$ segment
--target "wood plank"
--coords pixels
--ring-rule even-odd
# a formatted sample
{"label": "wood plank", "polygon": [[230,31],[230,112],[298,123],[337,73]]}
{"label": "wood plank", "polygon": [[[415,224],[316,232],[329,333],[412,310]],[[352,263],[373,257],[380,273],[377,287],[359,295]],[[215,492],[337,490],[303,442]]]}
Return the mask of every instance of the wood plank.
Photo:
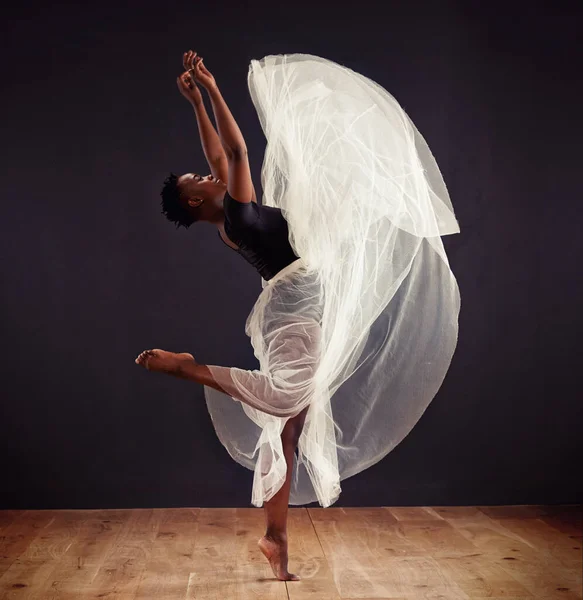
{"label": "wood plank", "polygon": [[567,536],[539,519],[523,520],[525,519],[506,519],[498,521],[505,529],[510,531],[542,555],[548,560],[552,558],[568,568],[577,568],[581,563],[581,550],[575,548],[572,540]]}
{"label": "wood plank", "polygon": [[266,559],[256,544],[265,532],[265,517],[263,508],[241,508],[236,510],[236,527],[234,543],[236,562],[234,566],[234,573],[236,577],[238,595],[233,597],[249,600],[265,599],[270,600],[288,600],[285,583],[276,579]]}
{"label": "wood plank", "polygon": [[0,577],[4,574],[14,562],[28,547],[37,536],[51,524],[55,517],[51,511],[24,511],[17,515],[10,515],[5,528],[0,533]]}
{"label": "wood plank", "polygon": [[[398,521],[387,511],[383,509],[372,509],[340,508],[334,509],[310,508],[309,512],[319,538],[319,531],[335,533],[342,524],[349,524],[352,530],[359,527],[359,523],[364,520],[368,523],[368,527],[361,528],[359,544],[363,547],[367,547],[369,536],[375,545],[382,542],[383,552],[390,556],[400,556],[415,555],[417,551],[416,547],[403,536],[399,535]],[[387,538],[387,531],[390,535]],[[376,539],[380,535],[380,539]]]}
{"label": "wood plank", "polygon": [[407,554],[411,555],[439,557],[444,556],[449,557],[456,556],[461,557],[475,554],[477,550],[476,546],[446,521],[402,521],[394,528],[394,535],[406,539],[409,544],[416,548]]}
{"label": "wood plank", "polygon": [[16,518],[21,516],[25,511],[23,510],[0,510],[0,534],[2,534],[2,530],[9,526]]}
{"label": "wood plank", "polygon": [[516,580],[538,598],[549,600],[561,599],[568,600],[581,600],[581,577],[580,572],[557,568],[547,563],[545,559],[541,558],[528,561],[498,559],[498,564]]}
{"label": "wood plank", "polygon": [[429,507],[387,507],[387,509],[396,520],[408,522],[421,521],[425,522],[433,520],[442,521],[443,517],[433,509]]}
{"label": "wood plank", "polygon": [[[342,598],[438,598],[439,594],[450,600],[467,600],[468,596],[452,581],[443,574],[435,560],[427,552],[403,535],[403,524],[387,510],[369,509],[342,509],[344,516],[333,520],[320,518],[324,509],[309,509],[318,537],[321,541],[338,589]],[[413,515],[414,520],[426,516],[425,510]],[[415,521],[425,527],[426,521]],[[432,526],[441,519],[432,519]],[[408,516],[403,512],[400,516]]]}
{"label": "wood plank", "polygon": [[502,567],[512,574],[515,578],[520,580],[536,594],[542,594],[541,598],[559,598],[581,599],[582,573],[583,563],[580,550],[575,550],[570,539],[539,519],[524,520],[507,518],[499,521],[504,527],[520,537],[535,550],[537,558],[525,564],[517,560],[505,560]]}
{"label": "wood plank", "polygon": [[86,588],[85,593],[88,597],[113,597],[119,600],[132,600],[136,596],[137,588],[146,569],[147,563],[151,555],[153,543],[158,530],[158,524],[154,509],[136,509],[131,511],[121,530],[109,549],[108,554],[94,577]]}
{"label": "wood plank", "polygon": [[91,584],[114,546],[117,538],[123,530],[131,514],[131,510],[116,510],[104,511],[98,510],[85,515],[85,519],[81,526],[77,537],[46,580],[43,591],[42,600],[78,600],[89,594]]}
{"label": "wood plank", "polygon": [[453,581],[471,598],[480,598],[507,595],[525,598],[534,598],[533,594],[523,585],[497,563],[496,559],[485,553],[480,552],[473,555],[448,557],[440,556],[435,559],[441,570],[449,579]]}
{"label": "wood plank", "polygon": [[191,573],[185,600],[224,600],[228,598],[246,599],[287,600],[285,584],[274,579],[270,568],[257,546],[257,542],[263,533],[264,525],[263,509],[202,509],[199,518],[199,526],[193,553],[195,566]]}
{"label": "wood plank", "polygon": [[[559,597],[569,600],[579,600],[581,585],[581,555],[571,568],[567,567],[550,553],[542,552],[539,543],[534,543],[532,527],[535,531],[541,522],[538,518],[540,512],[527,510],[522,507],[496,507],[496,511],[487,510],[499,518],[491,518],[484,514],[459,513],[446,516],[446,520],[479,549],[490,561],[487,566],[490,570],[493,564],[505,571],[515,581],[535,597],[550,600]],[[518,528],[512,524],[522,523],[524,527]],[[517,514],[523,514],[522,520],[515,518]],[[436,509],[442,516],[446,514]],[[539,542],[538,534],[534,533]],[[495,581],[500,579],[497,574]],[[546,531],[551,531],[550,526]]]}
{"label": "wood plank", "polygon": [[256,544],[264,529],[263,509],[150,509],[95,511],[0,511],[0,600],[82,600],[114,597],[120,600],[221,600],[233,598],[240,600],[352,600],[479,600],[581,600],[581,576],[583,565],[580,536],[581,506],[534,506],[506,507],[430,507],[289,509],[290,570],[302,576],[302,582],[278,582]]}
{"label": "wood plank", "polygon": [[308,510],[303,508],[294,508],[289,510],[288,523],[289,555],[290,571],[300,576],[301,580],[297,582],[287,582],[287,590],[290,600],[340,600],[339,592],[336,587],[333,575],[319,540]]}
{"label": "wood plank", "polygon": [[196,600],[204,598],[211,600],[236,597],[236,579],[233,575],[233,550],[232,541],[235,536],[236,520],[236,509],[200,509],[197,519],[197,529],[193,542],[191,553],[193,564],[189,574],[185,596],[186,600]]}
{"label": "wood plank", "polygon": [[200,509],[158,509],[153,512],[154,523],[148,528],[150,547],[149,555],[143,557],[143,572],[135,593],[135,600],[148,600],[156,598],[163,598],[167,600],[183,600],[187,594],[191,572],[194,568],[193,554],[198,528],[198,520]]}
{"label": "wood plank", "polygon": [[545,506],[546,514],[540,516],[541,520],[561,532],[569,536],[569,538],[580,543],[575,545],[581,545],[583,538],[583,505],[569,505],[567,506]]}
{"label": "wood plank", "polygon": [[544,505],[513,505],[511,506],[477,506],[481,511],[489,517],[496,520],[505,519],[521,519],[538,518],[547,514],[548,510]]}
{"label": "wood plank", "polygon": [[581,544],[583,541],[583,528],[577,519],[573,519],[571,516],[553,515],[542,517],[540,520],[557,530],[566,535],[575,543]]}
{"label": "wood plank", "polygon": [[451,523],[454,520],[463,522],[474,523],[477,521],[484,521],[489,522],[490,520],[487,515],[477,507],[469,506],[438,506],[432,508],[436,513],[444,519]]}
{"label": "wood plank", "polygon": [[40,530],[38,535],[32,538],[27,548],[16,559],[0,578],[0,597],[28,598],[26,599],[43,598],[46,581],[78,536],[83,523],[83,516],[76,511],[51,511],[52,516],[46,527]]}

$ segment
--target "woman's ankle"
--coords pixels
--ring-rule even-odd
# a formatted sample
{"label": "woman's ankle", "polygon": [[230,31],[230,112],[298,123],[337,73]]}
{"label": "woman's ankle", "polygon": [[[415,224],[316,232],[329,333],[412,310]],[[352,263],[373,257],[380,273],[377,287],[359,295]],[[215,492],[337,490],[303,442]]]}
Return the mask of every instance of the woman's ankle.
{"label": "woman's ankle", "polygon": [[268,529],[264,537],[271,541],[279,544],[287,542],[287,531],[270,530]]}

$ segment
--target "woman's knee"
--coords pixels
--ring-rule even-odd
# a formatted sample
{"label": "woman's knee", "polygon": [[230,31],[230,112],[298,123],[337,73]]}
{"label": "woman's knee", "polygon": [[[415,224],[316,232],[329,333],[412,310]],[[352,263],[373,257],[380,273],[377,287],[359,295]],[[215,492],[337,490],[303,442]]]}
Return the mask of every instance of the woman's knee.
{"label": "woman's knee", "polygon": [[308,408],[307,406],[297,415],[289,419],[286,423],[282,432],[282,443],[285,445],[290,445],[297,446],[302,432]]}

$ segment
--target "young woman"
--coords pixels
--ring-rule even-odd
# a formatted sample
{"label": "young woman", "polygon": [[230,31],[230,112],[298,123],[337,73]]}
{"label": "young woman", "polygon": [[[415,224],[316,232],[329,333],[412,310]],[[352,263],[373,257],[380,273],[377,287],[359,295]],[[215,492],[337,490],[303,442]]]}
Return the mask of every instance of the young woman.
{"label": "young woman", "polygon": [[[199,221],[214,224],[222,241],[243,256],[262,275],[262,290],[245,324],[261,368],[253,370],[198,364],[191,354],[148,349],[135,360],[140,365],[203,384],[208,407],[218,437],[234,459],[255,472],[251,503],[266,508],[267,532],[258,544],[280,580],[296,580],[287,570],[287,505],[316,501],[328,507],[340,497],[340,481],[379,461],[409,433],[441,386],[457,343],[459,294],[440,236],[460,232],[445,185],[428,146],[396,100],[376,83],[343,66],[318,57],[303,54],[270,56],[251,63],[247,82],[268,142],[263,165],[263,205],[257,205],[244,139],[210,72],[194,51],[183,56],[185,71],[178,79],[179,89],[194,107],[210,175],[169,175],[162,192],[163,211],[168,219],[185,228]],[[197,83],[208,92],[217,126],[218,135],[207,116]]]}

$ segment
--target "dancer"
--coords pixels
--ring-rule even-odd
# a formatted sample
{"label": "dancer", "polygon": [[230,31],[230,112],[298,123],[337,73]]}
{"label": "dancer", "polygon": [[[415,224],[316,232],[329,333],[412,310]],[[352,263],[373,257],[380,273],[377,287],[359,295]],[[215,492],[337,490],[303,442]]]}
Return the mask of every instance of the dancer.
{"label": "dancer", "polygon": [[[199,220],[214,224],[223,242],[238,252],[261,273],[263,288],[245,324],[260,367],[256,370],[198,364],[191,354],[148,350],[135,359],[138,364],[203,384],[208,408],[219,439],[234,459],[255,472],[251,503],[265,508],[268,532],[259,542],[278,579],[298,579],[287,571],[287,506],[317,501],[326,507],[339,498],[341,481],[379,461],[409,433],[441,386],[457,343],[459,293],[440,236],[460,231],[445,185],[427,144],[394,98],[370,79],[325,59],[308,55],[269,56],[251,64],[247,81],[268,142],[262,171],[263,201],[259,207],[250,175],[245,142],[214,80],[201,58],[191,51],[184,55],[185,71],[178,80],[179,89],[194,106],[202,142],[212,174],[205,177],[191,173],[166,179],[162,203],[167,218],[184,228]],[[208,119],[196,82],[208,91],[217,125],[218,136]]]}
{"label": "dancer", "polygon": [[[207,222],[216,226],[220,237],[224,243],[241,254],[267,280],[298,258],[289,244],[287,223],[277,208],[258,206],[250,173],[245,141],[222,96],[214,79],[196,52],[190,51],[183,55],[184,72],[177,80],[180,92],[193,106],[196,116],[202,145],[211,173],[205,176],[189,173],[177,177],[172,174],[166,179],[163,191],[163,210],[168,219],[186,228],[196,222]],[[268,559],[277,578],[283,580],[296,580],[300,578],[287,571],[287,513],[293,458],[307,410],[304,408],[286,421],[281,434],[281,439],[288,472],[285,483],[275,496],[264,504],[267,527],[265,535],[259,542],[260,549]],[[198,364],[190,353],[172,353],[157,349],[143,352],[135,361],[150,370],[159,371],[214,387],[224,392],[205,365]],[[210,97],[219,134],[215,130],[207,114],[201,93],[196,82],[204,86]]]}

